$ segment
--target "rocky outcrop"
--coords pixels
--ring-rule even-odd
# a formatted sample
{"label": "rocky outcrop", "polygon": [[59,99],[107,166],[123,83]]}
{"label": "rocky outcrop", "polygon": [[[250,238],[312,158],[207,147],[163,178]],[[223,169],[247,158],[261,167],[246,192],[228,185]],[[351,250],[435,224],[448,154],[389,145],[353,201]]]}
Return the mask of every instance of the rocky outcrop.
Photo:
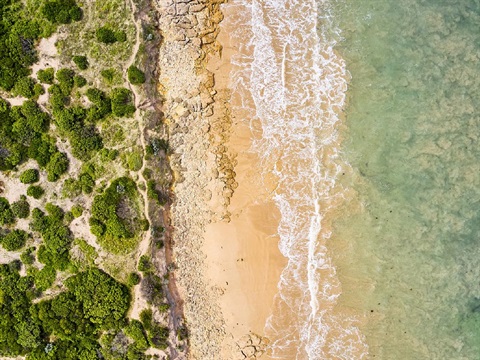
{"label": "rocky outcrop", "polygon": [[227,139],[230,125],[226,101],[222,101],[215,87],[214,75],[206,69],[206,63],[211,56],[218,56],[221,47],[216,41],[218,25],[222,18],[219,7],[223,0],[202,1],[198,0],[158,0],[159,27],[163,40],[159,53],[159,91],[164,99],[162,110],[169,131],[170,162],[174,178],[174,201],[171,211],[173,234],[173,258],[176,276],[181,294],[185,300],[184,308],[189,334],[189,358],[202,360],[221,359],[221,347],[225,340],[224,322],[214,291],[204,276],[205,258],[202,249],[205,226],[215,218],[228,218],[227,207],[235,186],[233,167],[231,157],[222,143]]}

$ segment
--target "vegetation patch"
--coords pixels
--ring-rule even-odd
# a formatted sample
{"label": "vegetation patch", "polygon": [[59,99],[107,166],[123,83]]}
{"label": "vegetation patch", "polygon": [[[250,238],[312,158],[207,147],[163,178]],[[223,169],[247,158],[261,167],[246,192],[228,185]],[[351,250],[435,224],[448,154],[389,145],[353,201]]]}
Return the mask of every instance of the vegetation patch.
{"label": "vegetation patch", "polygon": [[91,212],[90,225],[91,232],[96,236],[99,243],[108,251],[118,254],[131,252],[135,247],[138,241],[138,236],[141,231],[145,230],[148,224],[139,209],[138,200],[138,192],[135,183],[132,179],[125,177],[114,180],[103,194],[95,196],[92,206]]}

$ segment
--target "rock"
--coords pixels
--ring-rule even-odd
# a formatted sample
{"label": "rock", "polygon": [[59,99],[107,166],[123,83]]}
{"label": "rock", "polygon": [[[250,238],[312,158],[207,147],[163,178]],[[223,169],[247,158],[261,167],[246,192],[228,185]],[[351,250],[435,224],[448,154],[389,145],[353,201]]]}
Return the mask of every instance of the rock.
{"label": "rock", "polygon": [[193,13],[202,11],[206,6],[203,4],[198,4],[196,5],[191,5],[189,9],[192,14],[193,11]]}
{"label": "rock", "polygon": [[179,16],[187,14],[189,10],[189,6],[187,4],[183,3],[178,3],[176,6],[176,10],[175,15]]}

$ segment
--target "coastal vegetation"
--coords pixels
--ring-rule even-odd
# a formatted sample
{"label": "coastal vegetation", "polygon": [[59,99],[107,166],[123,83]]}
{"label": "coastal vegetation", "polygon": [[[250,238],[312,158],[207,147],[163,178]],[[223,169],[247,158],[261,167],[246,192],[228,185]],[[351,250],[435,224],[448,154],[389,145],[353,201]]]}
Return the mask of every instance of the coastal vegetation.
{"label": "coastal vegetation", "polygon": [[[143,112],[135,106],[139,97],[145,102],[144,86],[151,80],[140,68],[136,51],[145,35],[135,36],[143,27],[135,22],[133,3],[123,0],[83,3],[72,0],[6,0],[0,6],[3,24],[0,28],[0,41],[4,50],[0,54],[0,169],[3,181],[0,187],[0,330],[0,357],[24,357],[28,359],[146,359],[164,356],[163,350],[177,341],[167,325],[168,305],[165,292],[166,282],[150,257],[152,243],[149,216],[146,212],[148,197],[143,174],[145,151],[142,140]],[[45,55],[40,45],[44,43],[58,51],[58,55]],[[132,302],[134,297],[146,299],[138,310]],[[82,11],[83,6],[92,6],[93,12]]]}

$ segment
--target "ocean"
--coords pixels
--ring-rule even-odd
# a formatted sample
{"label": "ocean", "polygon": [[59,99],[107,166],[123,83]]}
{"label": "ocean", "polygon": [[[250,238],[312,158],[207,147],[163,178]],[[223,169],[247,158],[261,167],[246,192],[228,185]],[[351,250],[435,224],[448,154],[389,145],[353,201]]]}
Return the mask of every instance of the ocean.
{"label": "ocean", "polygon": [[251,127],[253,141],[252,150],[262,158],[260,176],[272,191],[271,195],[280,212],[279,249],[288,262],[279,281],[272,313],[265,326],[265,334],[271,341],[268,356],[273,359],[480,359],[480,148],[478,144],[480,133],[480,0],[402,0],[232,0],[227,5],[236,17],[225,18],[239,52],[233,57],[231,80],[234,101],[232,111]]}

